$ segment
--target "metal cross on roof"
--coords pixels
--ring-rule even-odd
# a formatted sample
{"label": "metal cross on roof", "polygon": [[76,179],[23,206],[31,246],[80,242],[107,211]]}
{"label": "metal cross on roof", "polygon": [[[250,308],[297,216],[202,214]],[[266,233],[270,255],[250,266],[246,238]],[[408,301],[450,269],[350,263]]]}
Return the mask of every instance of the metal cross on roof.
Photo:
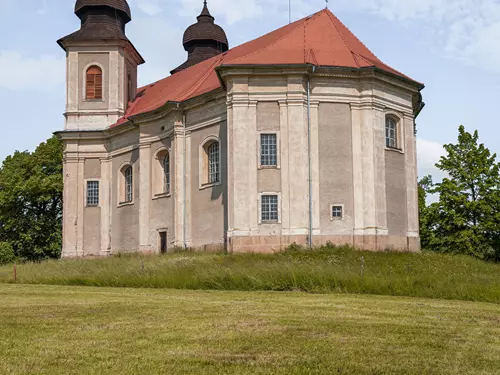
{"label": "metal cross on roof", "polygon": [[325,0],[326,4],[326,8],[328,9],[328,6],[329,0]]}

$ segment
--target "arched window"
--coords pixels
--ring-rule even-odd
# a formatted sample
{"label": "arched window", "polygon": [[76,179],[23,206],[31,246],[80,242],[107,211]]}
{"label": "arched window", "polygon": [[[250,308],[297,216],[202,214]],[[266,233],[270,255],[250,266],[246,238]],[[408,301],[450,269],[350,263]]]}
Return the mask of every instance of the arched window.
{"label": "arched window", "polygon": [[209,145],[207,149],[208,163],[208,184],[220,183],[220,155],[219,144],[216,140]]}
{"label": "arched window", "polygon": [[394,117],[388,116],[386,117],[385,132],[386,142],[386,146],[390,148],[398,148],[398,133],[397,135],[398,129],[397,131],[398,122]]}
{"label": "arched window", "polygon": [[102,72],[102,70],[97,66],[92,66],[87,69],[86,76],[86,99],[93,100],[98,100],[103,98]]}
{"label": "arched window", "polygon": [[164,193],[170,193],[170,157],[168,152],[164,157],[163,162],[164,182]]}
{"label": "arched window", "polygon": [[133,171],[132,166],[127,166],[124,171],[124,201],[127,202],[132,202],[133,198]]}

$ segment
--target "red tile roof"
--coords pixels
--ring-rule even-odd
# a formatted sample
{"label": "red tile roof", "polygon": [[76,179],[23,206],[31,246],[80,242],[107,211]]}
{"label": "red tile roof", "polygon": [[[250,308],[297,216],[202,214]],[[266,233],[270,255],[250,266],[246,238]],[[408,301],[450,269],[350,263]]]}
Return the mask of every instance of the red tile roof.
{"label": "red tile roof", "polygon": [[141,94],[130,104],[124,117],[117,122],[114,126],[124,123],[132,116],[156,110],[169,102],[181,102],[209,92],[222,87],[215,69],[222,66],[233,65],[297,65],[310,64],[320,66],[357,68],[374,67],[396,75],[410,81],[417,82],[385,64],[380,60],[335,16],[327,8],[311,16],[292,23],[254,40],[231,49],[225,53],[214,57],[150,85],[140,89]]}

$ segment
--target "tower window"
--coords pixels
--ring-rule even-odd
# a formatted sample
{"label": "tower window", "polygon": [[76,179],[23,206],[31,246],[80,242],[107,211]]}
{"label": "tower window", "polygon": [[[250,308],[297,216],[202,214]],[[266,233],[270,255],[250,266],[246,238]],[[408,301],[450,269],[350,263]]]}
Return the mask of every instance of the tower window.
{"label": "tower window", "polygon": [[99,100],[103,98],[102,72],[102,70],[97,66],[92,66],[87,69],[86,76],[86,99],[91,100]]}

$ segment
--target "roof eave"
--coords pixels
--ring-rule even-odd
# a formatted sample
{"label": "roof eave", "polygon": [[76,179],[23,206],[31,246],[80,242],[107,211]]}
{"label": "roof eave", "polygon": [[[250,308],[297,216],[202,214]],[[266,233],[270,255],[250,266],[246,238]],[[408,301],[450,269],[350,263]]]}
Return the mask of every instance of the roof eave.
{"label": "roof eave", "polygon": [[304,68],[309,69],[315,68],[316,69],[341,70],[360,71],[358,72],[371,71],[382,73],[403,81],[417,87],[419,91],[424,90],[425,85],[410,78],[400,75],[391,72],[374,66],[370,67],[365,67],[359,68],[339,66],[331,66],[317,65],[308,63],[306,64],[272,64],[268,65],[256,64],[224,64],[217,67],[215,69],[219,78],[224,85],[221,72],[227,69],[233,69],[237,68],[242,69],[268,69],[272,68],[279,69]]}

